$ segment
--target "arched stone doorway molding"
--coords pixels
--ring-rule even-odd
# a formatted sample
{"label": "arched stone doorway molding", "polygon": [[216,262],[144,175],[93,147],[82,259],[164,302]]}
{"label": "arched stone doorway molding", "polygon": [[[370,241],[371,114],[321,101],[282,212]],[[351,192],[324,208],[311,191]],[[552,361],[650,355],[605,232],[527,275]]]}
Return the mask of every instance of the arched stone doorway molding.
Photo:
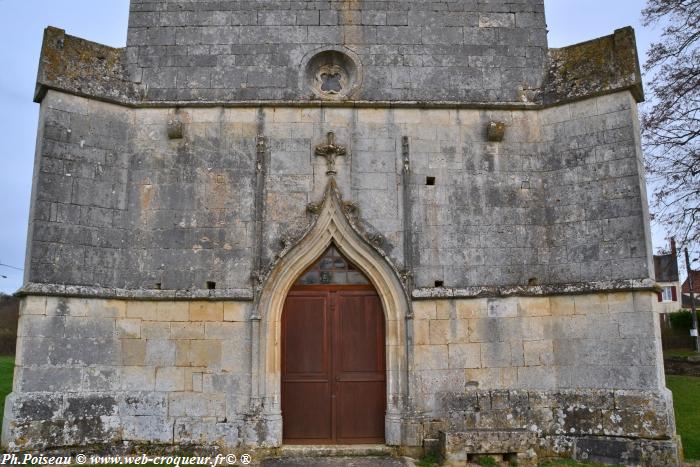
{"label": "arched stone doorway molding", "polygon": [[[253,351],[259,358],[253,362],[254,377],[253,395],[262,405],[262,411],[266,426],[266,439],[269,446],[282,444],[281,403],[281,322],[283,308],[287,294],[299,276],[321,256],[332,243],[368,277],[380,297],[385,315],[386,329],[387,394],[386,441],[387,445],[401,445],[401,418],[403,406],[408,394],[406,317],[409,313],[409,304],[400,280],[388,261],[364,240],[346,217],[347,204],[343,202],[333,178],[331,177],[322,203],[314,206],[318,215],[315,223],[302,240],[280,259],[267,278],[262,289],[258,306],[260,325],[257,334],[259,338],[258,352],[253,344]],[[252,329],[255,341],[256,330]]]}

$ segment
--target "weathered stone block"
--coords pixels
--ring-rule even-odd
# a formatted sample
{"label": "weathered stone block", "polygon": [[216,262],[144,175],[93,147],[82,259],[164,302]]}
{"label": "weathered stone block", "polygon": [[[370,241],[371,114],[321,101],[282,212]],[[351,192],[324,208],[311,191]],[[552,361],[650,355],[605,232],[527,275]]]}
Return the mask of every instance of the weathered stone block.
{"label": "weathered stone block", "polygon": [[116,336],[123,339],[137,339],[141,337],[141,321],[138,319],[120,319],[116,321]]}
{"label": "weathered stone block", "polygon": [[170,330],[172,339],[203,339],[205,330],[204,323],[171,323]]}
{"label": "weathered stone block", "polygon": [[224,306],[223,302],[190,302],[189,307],[189,321],[223,321],[224,317]]}
{"label": "weathered stone block", "polygon": [[224,321],[229,321],[242,322],[247,320],[248,310],[248,304],[241,302],[224,302]]}
{"label": "weathered stone block", "polygon": [[449,344],[448,348],[449,362],[449,368],[479,368],[481,364],[480,344]]}

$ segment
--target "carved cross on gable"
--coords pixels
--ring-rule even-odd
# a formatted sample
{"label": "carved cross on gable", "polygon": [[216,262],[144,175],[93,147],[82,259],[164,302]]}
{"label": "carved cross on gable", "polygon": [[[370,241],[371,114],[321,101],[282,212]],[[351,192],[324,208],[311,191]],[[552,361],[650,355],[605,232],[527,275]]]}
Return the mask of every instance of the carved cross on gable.
{"label": "carved cross on gable", "polygon": [[315,155],[317,156],[321,156],[325,158],[327,163],[327,175],[332,176],[336,175],[337,173],[335,169],[335,159],[339,156],[345,156],[347,153],[345,146],[336,145],[334,132],[328,132],[327,137],[327,144],[316,146]]}

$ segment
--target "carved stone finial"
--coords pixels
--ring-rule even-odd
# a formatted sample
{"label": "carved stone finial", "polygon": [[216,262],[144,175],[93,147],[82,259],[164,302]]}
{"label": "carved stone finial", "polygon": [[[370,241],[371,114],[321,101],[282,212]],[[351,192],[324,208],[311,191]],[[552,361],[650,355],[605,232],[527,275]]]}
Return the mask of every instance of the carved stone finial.
{"label": "carved stone finial", "polygon": [[506,129],[506,124],[503,122],[493,121],[488,124],[487,129],[487,138],[489,142],[501,142],[503,141]]}
{"label": "carved stone finial", "polygon": [[326,158],[328,170],[327,170],[326,174],[330,176],[336,175],[338,173],[335,169],[335,159],[339,156],[345,156],[347,153],[345,146],[336,145],[334,132],[328,132],[327,137],[327,144],[317,146],[315,150],[315,155]]}
{"label": "carved stone finial", "polygon": [[309,203],[306,209],[308,213],[316,215],[320,213],[323,207],[322,203]]}

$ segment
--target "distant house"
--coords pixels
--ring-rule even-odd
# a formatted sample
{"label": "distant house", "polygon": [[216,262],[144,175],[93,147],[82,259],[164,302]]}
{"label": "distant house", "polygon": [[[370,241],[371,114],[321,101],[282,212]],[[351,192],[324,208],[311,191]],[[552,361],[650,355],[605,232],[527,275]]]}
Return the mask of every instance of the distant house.
{"label": "distant house", "polygon": [[[695,295],[695,299],[696,307],[700,308],[700,271],[692,270],[691,273],[692,282],[693,286],[692,290]],[[682,308],[687,309],[691,309],[691,304],[690,293],[691,291],[688,278],[683,282],[682,289]]]}
{"label": "distant house", "polygon": [[[679,296],[680,284],[677,260],[677,252],[675,240],[671,239],[670,245],[671,249],[669,254],[655,255],[653,256],[656,280],[661,289],[657,295],[658,304],[657,308],[659,312],[664,313],[674,312],[681,308],[678,298]],[[700,284],[700,277],[698,277],[698,284]],[[697,287],[696,282],[693,286]]]}

